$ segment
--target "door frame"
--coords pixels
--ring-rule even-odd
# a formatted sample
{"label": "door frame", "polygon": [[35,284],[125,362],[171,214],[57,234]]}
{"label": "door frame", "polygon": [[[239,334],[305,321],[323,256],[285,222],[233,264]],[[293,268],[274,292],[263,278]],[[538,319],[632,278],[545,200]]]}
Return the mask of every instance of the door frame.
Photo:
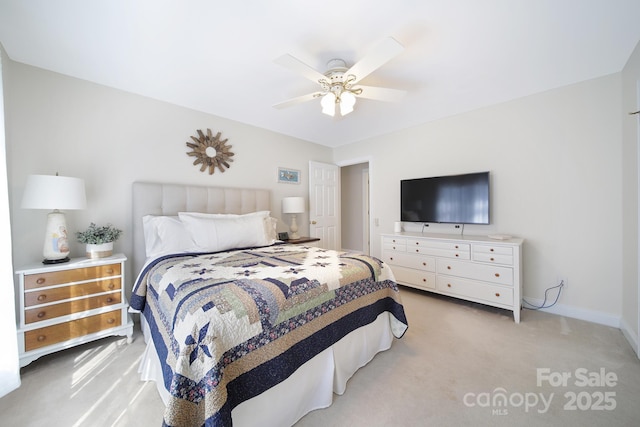
{"label": "door frame", "polygon": [[371,230],[373,229],[372,224],[371,211],[372,213],[371,202],[371,194],[373,194],[374,183],[372,177],[373,176],[374,162],[372,156],[367,156],[363,157],[360,157],[333,162],[340,168],[364,163],[368,163],[368,193],[365,195],[369,205],[367,210],[365,210],[364,215],[363,222],[367,222],[364,225],[367,235],[363,236],[363,239],[368,239],[369,244],[368,245],[369,255],[371,252],[370,242],[372,241]]}

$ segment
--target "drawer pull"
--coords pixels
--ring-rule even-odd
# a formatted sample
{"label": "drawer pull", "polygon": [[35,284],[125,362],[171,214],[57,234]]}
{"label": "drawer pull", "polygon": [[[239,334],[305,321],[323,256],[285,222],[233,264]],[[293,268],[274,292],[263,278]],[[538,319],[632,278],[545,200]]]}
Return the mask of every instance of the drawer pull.
{"label": "drawer pull", "polygon": [[447,269],[450,270],[451,270],[451,266],[447,266]]}
{"label": "drawer pull", "polygon": [[109,289],[114,289],[115,287],[114,283],[112,282],[110,282],[108,286]]}
{"label": "drawer pull", "polygon": [[416,245],[419,245],[419,242],[415,242]]}
{"label": "drawer pull", "polygon": [[395,250],[396,248],[397,247],[393,246],[392,249]]}
{"label": "drawer pull", "polygon": [[40,285],[44,283],[45,283],[46,279],[44,278],[38,278],[36,281],[36,283]]}
{"label": "drawer pull", "polygon": [[418,249],[416,249],[416,251],[418,254],[420,250]]}
{"label": "drawer pull", "polygon": [[111,324],[115,323],[115,319],[113,318],[108,318],[107,320],[107,324]]}
{"label": "drawer pull", "polygon": [[111,268],[108,268],[106,271],[106,273],[111,274],[115,273],[113,272],[115,271]]}
{"label": "drawer pull", "polygon": [[395,239],[391,239],[393,240],[391,241],[395,243],[397,241]]}
{"label": "drawer pull", "polygon": [[492,248],[490,248],[490,252],[494,252],[494,249]]}
{"label": "drawer pull", "polygon": [[492,257],[491,256],[490,261],[494,261],[496,260]]}
{"label": "drawer pull", "polygon": [[455,245],[454,248],[457,249],[460,247],[457,245]]}
{"label": "drawer pull", "polygon": [[500,293],[495,293],[496,298],[497,297],[500,297]]}
{"label": "drawer pull", "polygon": [[37,337],[37,341],[40,342],[42,342],[46,340],[46,336],[44,335],[40,335]]}
{"label": "drawer pull", "polygon": [[459,257],[459,253],[458,255],[456,252],[455,257]]}
{"label": "drawer pull", "polygon": [[500,277],[500,274],[499,273],[495,273],[495,277],[498,277],[496,278]]}
{"label": "drawer pull", "polygon": [[107,304],[108,303],[109,303],[113,302],[113,298],[109,297],[106,299]]}
{"label": "drawer pull", "polygon": [[390,260],[392,261],[395,259],[392,257],[390,257]]}
{"label": "drawer pull", "polygon": [[452,285],[448,283],[447,286],[449,288],[453,287],[452,286]]}
{"label": "drawer pull", "polygon": [[42,318],[46,316],[46,312],[45,311],[42,311],[38,312],[37,316],[38,318]]}
{"label": "drawer pull", "polygon": [[427,282],[427,279],[425,278],[422,279],[423,282]]}
{"label": "drawer pull", "polygon": [[37,297],[38,302],[39,301],[45,301],[47,297],[46,294],[42,294]]}
{"label": "drawer pull", "polygon": [[423,262],[422,265],[425,266],[428,264],[425,262]]}

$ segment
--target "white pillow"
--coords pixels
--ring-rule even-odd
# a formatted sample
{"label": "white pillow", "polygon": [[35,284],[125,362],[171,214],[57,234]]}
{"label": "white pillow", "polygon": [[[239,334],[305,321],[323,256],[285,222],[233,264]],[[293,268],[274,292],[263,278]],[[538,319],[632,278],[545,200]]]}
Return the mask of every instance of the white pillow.
{"label": "white pillow", "polygon": [[190,234],[177,216],[161,216],[147,215],[142,218],[145,241],[145,250],[147,258],[169,253],[177,253],[197,250],[196,245]]}
{"label": "white pillow", "polygon": [[225,214],[209,214],[186,212],[180,212],[178,216],[190,234],[194,242],[201,250],[218,251],[240,248],[266,246],[272,244],[274,240],[268,238],[267,229],[267,224],[271,225],[268,220],[269,211],[262,211],[243,215]]}

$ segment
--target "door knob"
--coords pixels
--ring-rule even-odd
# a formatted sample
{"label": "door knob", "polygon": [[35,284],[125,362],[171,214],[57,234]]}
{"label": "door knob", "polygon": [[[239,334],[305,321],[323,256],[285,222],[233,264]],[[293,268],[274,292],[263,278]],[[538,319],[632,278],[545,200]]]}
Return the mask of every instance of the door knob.
{"label": "door knob", "polygon": [[315,225],[316,223],[316,221],[314,220],[310,222],[312,223],[310,224]]}

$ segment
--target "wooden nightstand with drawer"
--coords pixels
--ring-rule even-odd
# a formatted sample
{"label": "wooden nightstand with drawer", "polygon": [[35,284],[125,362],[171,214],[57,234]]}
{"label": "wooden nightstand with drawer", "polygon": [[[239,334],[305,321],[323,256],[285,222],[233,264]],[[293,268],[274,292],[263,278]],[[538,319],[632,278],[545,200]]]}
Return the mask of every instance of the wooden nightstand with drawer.
{"label": "wooden nightstand with drawer", "polygon": [[21,367],[44,355],[111,335],[126,335],[131,343],[133,332],[133,323],[128,313],[128,306],[125,295],[124,265],[127,258],[120,253],[106,258],[98,259],[76,258],[67,263],[50,265],[37,264],[18,270],[19,282],[19,312],[18,339]]}

